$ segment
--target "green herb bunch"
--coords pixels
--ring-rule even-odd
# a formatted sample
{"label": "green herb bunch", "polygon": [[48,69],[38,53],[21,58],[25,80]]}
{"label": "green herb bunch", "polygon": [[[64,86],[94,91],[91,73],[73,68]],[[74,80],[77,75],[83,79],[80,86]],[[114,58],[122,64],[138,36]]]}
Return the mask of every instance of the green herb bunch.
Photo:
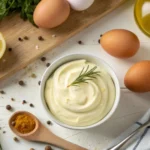
{"label": "green herb bunch", "polygon": [[33,17],[33,13],[36,6],[40,1],[41,0],[0,0],[0,20],[4,18],[6,16],[10,14],[12,14],[12,12],[18,12],[20,13],[20,17],[24,20],[29,20],[30,22],[34,24]]}

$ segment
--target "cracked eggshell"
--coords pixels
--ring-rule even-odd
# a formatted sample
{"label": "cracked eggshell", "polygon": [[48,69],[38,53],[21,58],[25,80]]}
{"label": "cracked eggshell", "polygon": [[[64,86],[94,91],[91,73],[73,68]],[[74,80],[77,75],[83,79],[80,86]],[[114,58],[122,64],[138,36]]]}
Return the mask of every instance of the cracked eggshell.
{"label": "cracked eggshell", "polygon": [[82,11],[88,9],[94,2],[94,0],[68,0],[69,4],[70,4],[71,8],[77,11]]}

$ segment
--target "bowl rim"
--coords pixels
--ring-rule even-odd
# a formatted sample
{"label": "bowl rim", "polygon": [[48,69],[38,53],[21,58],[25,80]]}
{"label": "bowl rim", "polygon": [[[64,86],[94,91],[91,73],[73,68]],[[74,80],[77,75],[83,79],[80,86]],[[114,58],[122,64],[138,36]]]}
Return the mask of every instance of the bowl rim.
{"label": "bowl rim", "polygon": [[[118,106],[120,99],[121,92],[120,88],[120,84],[118,78],[116,74],[112,68],[109,64],[99,57],[96,56],[92,54],[80,53],[71,53],[73,54],[68,54],[55,59],[48,68],[47,68],[42,76],[41,80],[40,91],[40,97],[42,104],[43,107],[45,111],[50,118],[51,121],[56,124],[69,129],[79,130],[83,130],[93,128],[98,126],[102,124],[108,120],[114,113]],[[68,125],[60,121],[54,117],[48,108],[48,107],[45,100],[44,95],[45,84],[47,80],[50,75],[49,72],[51,69],[53,65],[54,65],[58,62],[64,59],[65,58],[71,57],[74,56],[82,56],[84,60],[84,57],[95,58],[98,60],[99,60],[99,62],[107,67],[106,69],[108,69],[112,72],[111,73],[110,75],[113,80],[114,84],[115,84],[116,94],[115,100],[113,105],[111,109],[107,115],[104,118],[97,122],[91,125],[87,126],[79,127],[81,126],[74,126]],[[52,70],[54,70],[58,68],[59,67],[53,67],[56,68]],[[71,60],[79,60],[76,58],[74,59]],[[70,61],[66,61],[66,64],[68,62]],[[62,65],[65,64],[65,63],[62,63]],[[112,76],[113,73],[113,78]]]}

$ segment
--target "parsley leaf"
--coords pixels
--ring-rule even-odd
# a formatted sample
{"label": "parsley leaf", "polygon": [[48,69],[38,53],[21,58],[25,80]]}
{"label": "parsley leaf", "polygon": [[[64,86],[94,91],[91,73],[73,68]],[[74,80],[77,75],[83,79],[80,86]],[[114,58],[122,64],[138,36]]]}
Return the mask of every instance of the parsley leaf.
{"label": "parsley leaf", "polygon": [[20,13],[20,17],[24,20],[28,20],[33,24],[35,25],[33,19],[33,13],[36,6],[40,1],[41,0],[0,0],[0,20],[1,20],[5,17],[12,13],[13,12],[18,12]]}

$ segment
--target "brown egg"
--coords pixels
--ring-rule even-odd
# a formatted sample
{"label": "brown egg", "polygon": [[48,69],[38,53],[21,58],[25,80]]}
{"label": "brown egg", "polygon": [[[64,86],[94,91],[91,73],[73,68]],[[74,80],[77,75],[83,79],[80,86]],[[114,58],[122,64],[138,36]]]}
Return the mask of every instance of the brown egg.
{"label": "brown egg", "polygon": [[126,74],[124,81],[125,84],[127,88],[135,92],[150,92],[150,60],[146,60],[148,61],[142,61],[135,64],[130,68]]}
{"label": "brown egg", "polygon": [[70,8],[69,3],[65,0],[42,0],[37,6],[34,12],[34,14],[33,16],[35,24],[40,27],[45,28],[53,28],[58,26],[64,22],[68,17],[70,13]]}
{"label": "brown egg", "polygon": [[121,29],[115,29],[110,31],[109,31],[104,34],[100,40],[101,45],[106,52],[115,57],[120,58],[128,58],[134,56],[138,50],[140,46],[140,44],[139,40],[135,34],[127,30]]}

